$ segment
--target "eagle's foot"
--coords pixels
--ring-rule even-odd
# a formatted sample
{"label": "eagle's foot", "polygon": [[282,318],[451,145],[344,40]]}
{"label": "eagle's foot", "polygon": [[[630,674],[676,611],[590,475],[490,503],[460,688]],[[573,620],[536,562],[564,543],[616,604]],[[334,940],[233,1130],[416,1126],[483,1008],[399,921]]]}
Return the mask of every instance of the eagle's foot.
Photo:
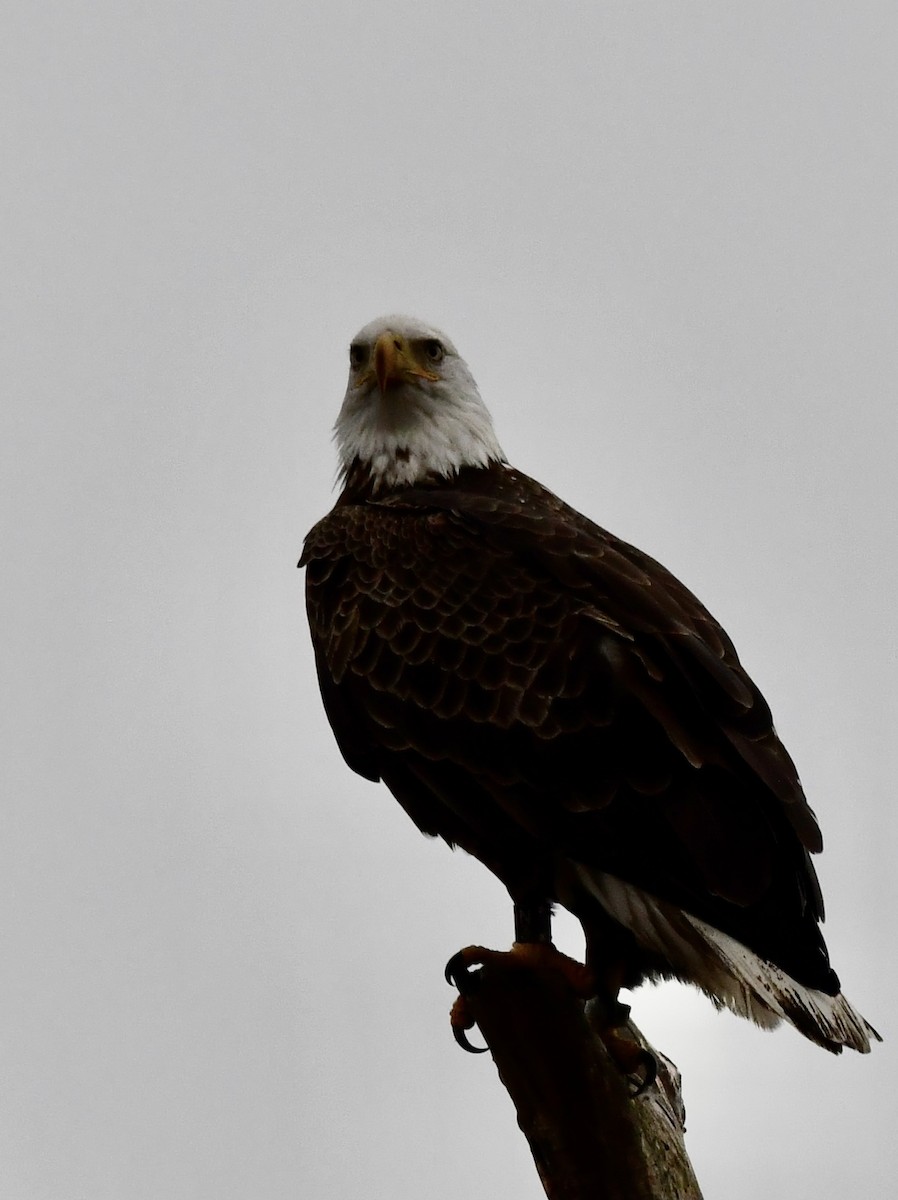
{"label": "eagle's foot", "polygon": [[604,1029],[600,1034],[601,1039],[612,1060],[621,1072],[628,1077],[632,1098],[636,1098],[646,1092],[657,1081],[659,1065],[658,1060],[653,1053],[627,1034],[620,1026],[612,1026]]}
{"label": "eagle's foot", "polygon": [[595,974],[590,967],[559,951],[551,942],[545,943],[515,942],[509,954],[517,965],[552,971],[562,975],[576,996],[582,999],[589,999],[596,995],[597,983]]}
{"label": "eagle's foot", "polygon": [[576,995],[587,1000],[596,994],[597,987],[595,975],[591,968],[561,952],[551,943],[515,942],[510,951],[498,951],[475,945],[464,948],[451,957],[444,971],[447,982],[457,988],[462,996],[470,993],[476,985],[479,969],[494,961],[504,965],[549,970],[562,974]]}
{"label": "eagle's foot", "polygon": [[487,949],[485,946],[471,945],[459,951],[450,958],[444,969],[444,977],[449,985],[456,987],[462,997],[468,994],[476,988],[479,971],[471,968],[480,968],[494,956],[499,956],[500,952]]}
{"label": "eagle's foot", "polygon": [[454,1039],[461,1048],[470,1053],[484,1053],[489,1048],[474,1046],[467,1037],[467,1031],[473,1028],[476,1023],[468,999],[478,986],[479,969],[490,956],[499,953],[480,946],[468,946],[452,956],[446,965],[444,972],[447,982],[458,989],[459,994],[454,1002],[450,1011],[450,1024]]}
{"label": "eagle's foot", "polygon": [[588,999],[596,995],[596,981],[594,973],[589,967],[560,952],[550,943],[515,942],[510,951],[498,951],[475,945],[464,948],[451,957],[444,970],[446,981],[460,991],[450,1011],[450,1023],[455,1041],[469,1053],[484,1053],[488,1047],[477,1047],[468,1040],[467,1032],[476,1024],[468,998],[478,989],[480,970],[492,962],[518,968],[548,970],[562,975],[578,998]]}
{"label": "eagle's foot", "polygon": [[469,1053],[478,1054],[487,1053],[488,1047],[475,1046],[467,1037],[467,1031],[473,1028],[476,1022],[466,995],[460,994],[454,1002],[450,1011],[450,1023],[454,1039],[460,1047]]}

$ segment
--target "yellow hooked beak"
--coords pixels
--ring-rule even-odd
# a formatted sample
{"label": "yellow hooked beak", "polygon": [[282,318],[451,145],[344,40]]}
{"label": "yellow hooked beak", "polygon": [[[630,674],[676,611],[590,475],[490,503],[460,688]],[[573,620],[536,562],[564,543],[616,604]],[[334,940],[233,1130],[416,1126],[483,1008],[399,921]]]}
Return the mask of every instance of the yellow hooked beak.
{"label": "yellow hooked beak", "polygon": [[440,377],[428,370],[417,360],[415,349],[404,337],[391,331],[385,331],[377,340],[374,350],[374,370],[380,391],[383,396],[390,384],[400,384],[414,377],[435,381]]}

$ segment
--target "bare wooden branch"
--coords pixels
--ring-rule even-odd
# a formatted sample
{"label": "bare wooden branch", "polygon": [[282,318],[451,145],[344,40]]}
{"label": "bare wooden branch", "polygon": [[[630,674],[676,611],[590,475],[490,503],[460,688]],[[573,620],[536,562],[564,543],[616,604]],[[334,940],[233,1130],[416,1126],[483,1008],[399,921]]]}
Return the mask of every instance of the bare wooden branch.
{"label": "bare wooden branch", "polygon": [[[657,1082],[636,1098],[631,1084],[612,1059],[598,1031],[604,1026],[595,1002],[583,1003],[558,972],[501,956],[483,965],[467,1004],[488,1045],[502,1080],[511,1097],[549,1200],[701,1200],[701,1194],[685,1150],[683,1112],[677,1068],[652,1049],[660,1065]],[[647,1046],[641,1034],[630,1024],[630,1037]]]}

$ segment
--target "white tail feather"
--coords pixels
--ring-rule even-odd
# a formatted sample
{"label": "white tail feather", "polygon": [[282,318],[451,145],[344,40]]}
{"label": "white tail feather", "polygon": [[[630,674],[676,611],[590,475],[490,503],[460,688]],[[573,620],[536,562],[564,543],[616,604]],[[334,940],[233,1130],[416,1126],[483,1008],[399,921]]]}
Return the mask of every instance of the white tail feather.
{"label": "white tail feather", "polygon": [[613,876],[579,867],[578,872],[581,881],[614,919],[631,931],[642,947],[670,965],[671,975],[701,988],[719,1008],[724,1006],[768,1029],[785,1019],[813,1041],[838,1054],[844,1045],[866,1054],[879,1035],[841,994],[834,996],[801,985],[775,965],[763,959],[733,938],[681,909]]}

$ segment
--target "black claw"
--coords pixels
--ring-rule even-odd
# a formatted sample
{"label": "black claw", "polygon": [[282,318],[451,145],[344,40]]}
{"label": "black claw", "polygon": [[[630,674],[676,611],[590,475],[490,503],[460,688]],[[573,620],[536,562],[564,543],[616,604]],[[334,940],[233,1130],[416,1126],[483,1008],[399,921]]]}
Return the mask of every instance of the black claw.
{"label": "black claw", "polygon": [[459,1046],[468,1053],[477,1054],[487,1053],[489,1047],[478,1047],[471,1043],[468,1039],[466,1030],[460,1027],[453,1027],[453,1036]]}
{"label": "black claw", "polygon": [[659,1064],[657,1058],[648,1049],[642,1049],[639,1056],[640,1065],[645,1069],[645,1076],[642,1081],[634,1085],[631,1095],[632,1099],[638,1098],[654,1085],[657,1080]]}
{"label": "black claw", "polygon": [[448,984],[455,987],[462,995],[471,994],[475,987],[479,970],[470,970],[465,962],[464,953],[459,951],[449,959],[444,970],[444,976]]}

